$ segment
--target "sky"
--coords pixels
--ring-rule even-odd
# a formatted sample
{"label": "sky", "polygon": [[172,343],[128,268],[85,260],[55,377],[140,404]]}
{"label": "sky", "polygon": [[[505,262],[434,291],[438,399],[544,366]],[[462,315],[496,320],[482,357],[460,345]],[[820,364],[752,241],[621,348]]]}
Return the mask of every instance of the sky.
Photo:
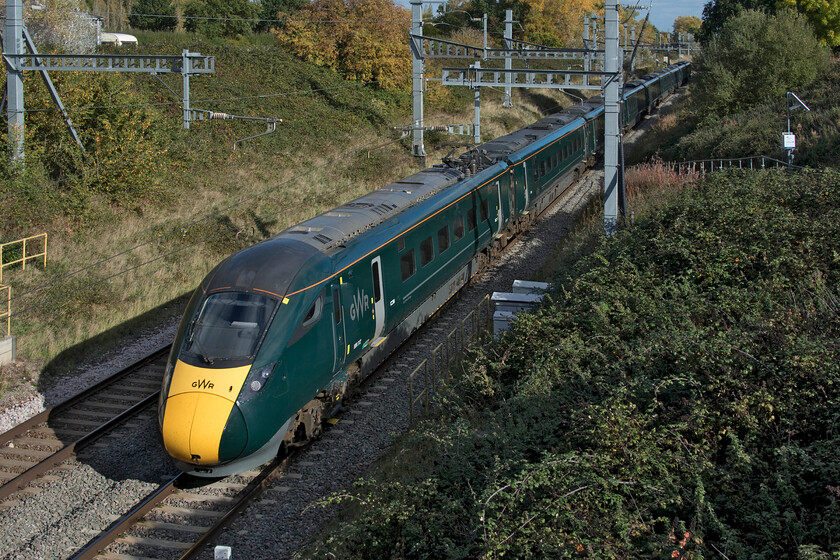
{"label": "sky", "polygon": [[[661,31],[672,31],[674,19],[680,16],[695,16],[702,19],[702,11],[707,0],[653,0],[653,4],[650,15],[650,21]],[[637,1],[636,5],[647,5],[647,2],[641,1]],[[642,11],[642,18],[644,14]]]}
{"label": "sky", "polygon": [[[705,4],[708,0],[653,0],[653,4],[650,21],[661,31],[672,31],[674,19],[680,16],[694,16],[702,18],[702,11]],[[650,0],[638,0],[634,2],[631,0],[625,0],[624,4],[628,5],[632,4],[647,6]],[[406,7],[410,7],[408,0],[396,0],[396,3]],[[642,11],[642,17],[644,17],[644,12]]]}

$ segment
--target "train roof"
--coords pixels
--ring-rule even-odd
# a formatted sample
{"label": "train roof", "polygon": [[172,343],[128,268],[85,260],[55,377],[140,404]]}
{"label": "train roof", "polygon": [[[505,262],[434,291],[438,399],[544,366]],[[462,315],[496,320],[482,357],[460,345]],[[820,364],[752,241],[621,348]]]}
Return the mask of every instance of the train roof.
{"label": "train roof", "polygon": [[[278,236],[237,252],[220,263],[206,278],[202,286],[206,292],[225,289],[266,291],[281,296],[285,294],[289,286],[305,263],[319,253],[316,249],[306,244]],[[283,259],[275,258],[282,253]]]}
{"label": "train roof", "polygon": [[296,239],[310,245],[320,251],[327,251],[343,244],[348,240],[368,230],[463,179],[466,175],[464,170],[443,166],[426,169],[399,181],[390,184],[285,230],[278,236]]}
{"label": "train roof", "polygon": [[481,145],[477,148],[494,161],[500,161],[510,154],[515,152],[529,145],[578,118],[574,115],[561,112],[544,117],[530,125]]}
{"label": "train roof", "polygon": [[[544,138],[557,132],[565,127],[576,128],[603,110],[603,97],[599,95],[573,106],[543,118],[528,126],[483,144],[457,158],[445,158],[444,163],[428,168],[406,178],[388,185],[281,232],[277,237],[292,239],[302,242],[322,252],[330,251],[391,218],[489,166],[502,161],[526,147],[540,142]],[[683,63],[646,75],[643,79],[629,82],[629,86],[637,86],[666,72],[674,70]]]}

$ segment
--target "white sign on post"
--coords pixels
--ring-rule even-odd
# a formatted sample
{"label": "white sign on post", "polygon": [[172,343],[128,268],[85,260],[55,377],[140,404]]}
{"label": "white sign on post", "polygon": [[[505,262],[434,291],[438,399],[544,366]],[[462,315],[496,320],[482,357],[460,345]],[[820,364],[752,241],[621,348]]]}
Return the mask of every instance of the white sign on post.
{"label": "white sign on post", "polygon": [[783,149],[795,149],[796,143],[795,134],[787,132],[783,133]]}

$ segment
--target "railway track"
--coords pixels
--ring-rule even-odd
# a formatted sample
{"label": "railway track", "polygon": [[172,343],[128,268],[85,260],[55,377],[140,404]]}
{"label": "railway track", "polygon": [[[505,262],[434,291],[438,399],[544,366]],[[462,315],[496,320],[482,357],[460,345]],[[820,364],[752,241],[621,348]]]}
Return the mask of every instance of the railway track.
{"label": "railway track", "polygon": [[[287,499],[294,493],[301,492],[302,473],[288,470],[308,472],[314,465],[307,457],[300,460],[296,451],[282,460],[276,460],[260,469],[233,475],[211,483],[182,474],[163,484],[81,549],[71,560],[184,560],[207,556],[210,546],[231,522],[259,496],[261,505]],[[390,399],[394,389],[402,385],[402,378],[428,356],[430,351],[444,340],[449,332],[458,325],[459,318],[446,311],[459,300],[457,296],[451,299],[396,352],[382,363],[377,370],[362,381],[340,415],[340,426],[326,429],[321,437],[302,450],[312,457],[334,456],[333,446],[347,445],[347,440],[359,440],[350,434],[358,427],[375,424],[363,418],[380,416],[377,410],[381,399]],[[515,241],[501,248],[495,256],[499,257],[516,245]],[[404,406],[408,399],[404,397],[395,399],[398,406]],[[471,286],[485,275],[486,271],[470,281]],[[285,477],[287,482],[274,483]]]}
{"label": "railway track", "polygon": [[[200,479],[181,473],[159,487],[74,555],[71,560],[187,559],[195,557],[245,508],[256,498],[262,495],[275,481],[284,476],[286,466],[297,454],[293,453],[282,459],[276,459],[260,469],[248,471],[209,483],[204,479]],[[285,491],[283,486],[270,491],[279,492]]]}
{"label": "railway track", "polygon": [[33,494],[39,492],[33,483],[81,449],[143,410],[157,399],[169,350],[167,346],[65,401],[0,435],[0,508],[13,506],[19,501],[14,498],[17,493]]}

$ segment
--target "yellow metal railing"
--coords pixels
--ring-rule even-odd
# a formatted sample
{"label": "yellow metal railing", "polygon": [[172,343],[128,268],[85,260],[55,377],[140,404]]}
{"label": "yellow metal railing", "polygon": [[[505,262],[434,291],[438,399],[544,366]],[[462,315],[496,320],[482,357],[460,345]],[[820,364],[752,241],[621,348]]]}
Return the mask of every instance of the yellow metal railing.
{"label": "yellow metal railing", "polygon": [[5,319],[6,329],[6,336],[10,336],[10,328],[11,306],[11,286],[0,286],[0,294],[5,293],[5,311],[0,310],[0,320]]}
{"label": "yellow metal railing", "polygon": [[[3,269],[17,264],[21,264],[23,269],[25,269],[26,262],[40,258],[43,258],[43,266],[46,267],[47,259],[47,233],[41,234],[9,242],[0,244],[0,282],[2,282],[2,277]],[[8,248],[21,245],[21,257],[17,259],[6,262],[4,256],[4,252]],[[35,253],[31,255],[27,253],[27,241],[31,246],[33,241],[41,241],[41,252]]]}

